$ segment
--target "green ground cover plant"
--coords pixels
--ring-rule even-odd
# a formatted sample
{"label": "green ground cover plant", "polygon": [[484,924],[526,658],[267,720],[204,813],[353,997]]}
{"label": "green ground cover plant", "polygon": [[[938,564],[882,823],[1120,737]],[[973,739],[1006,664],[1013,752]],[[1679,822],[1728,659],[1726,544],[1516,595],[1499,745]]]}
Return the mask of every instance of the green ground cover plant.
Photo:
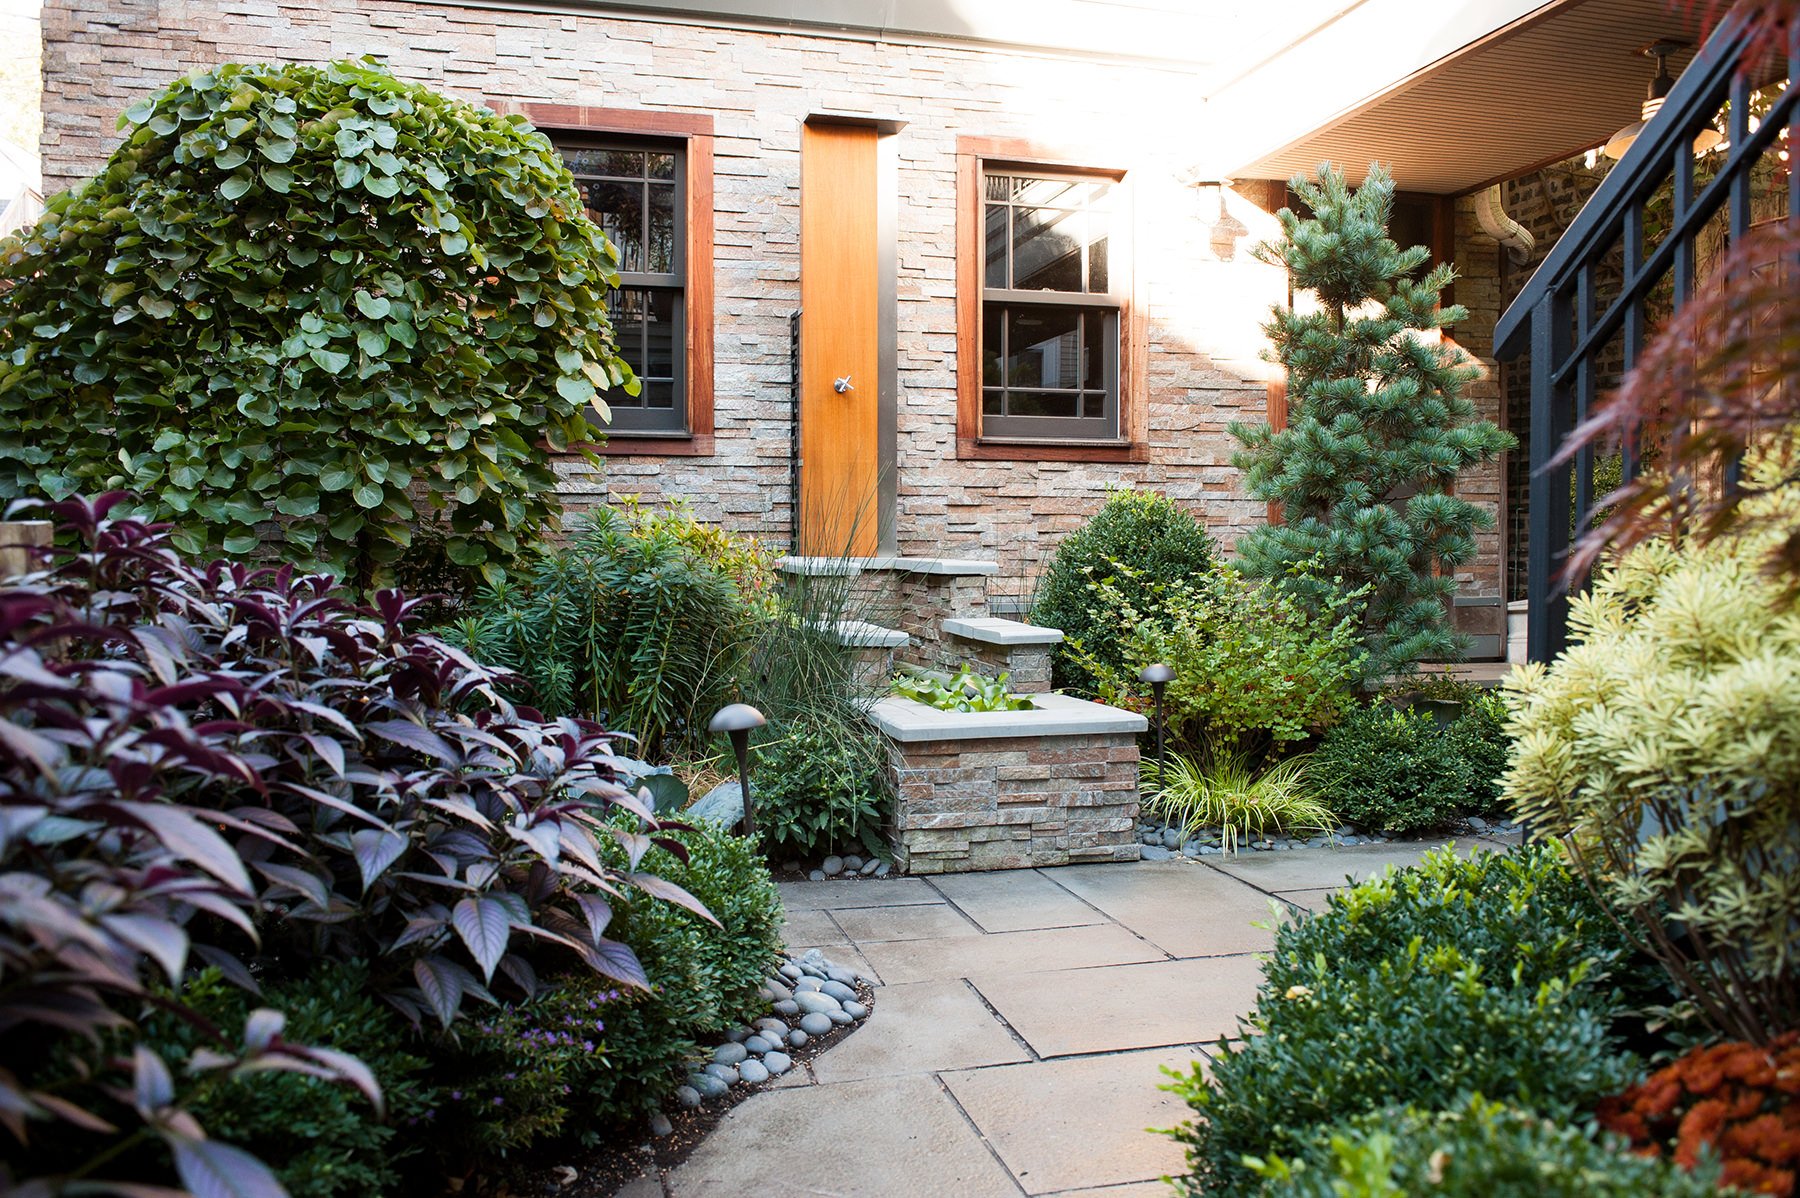
{"label": "green ground cover plant", "polygon": [[1486,1101],[1478,1095],[1444,1112],[1401,1107],[1363,1116],[1323,1133],[1298,1156],[1255,1161],[1253,1169],[1263,1183],[1252,1192],[1264,1198],[1411,1198],[1416,1195],[1473,1198],[1707,1198],[1719,1192],[1717,1163],[1690,1172],[1670,1163],[1629,1154],[1622,1143],[1598,1138],[1581,1127],[1560,1124],[1537,1113]]}
{"label": "green ground cover plant", "polygon": [[1621,984],[1624,944],[1591,906],[1565,929],[1566,911],[1546,902],[1575,889],[1552,851],[1540,847],[1515,862],[1459,861],[1447,851],[1421,869],[1377,878],[1332,897],[1325,913],[1281,925],[1245,1036],[1170,1086],[1195,1110],[1196,1119],[1173,1132],[1187,1147],[1191,1173],[1180,1183],[1192,1195],[1254,1194],[1258,1179],[1246,1159],[1301,1155],[1342,1120],[1391,1108],[1452,1109],[1477,1093],[1552,1119],[1569,1120],[1637,1075],[1641,1065],[1623,1046],[1615,1026],[1629,1008]]}
{"label": "green ground cover plant", "polygon": [[1215,557],[1215,546],[1200,521],[1168,497],[1152,492],[1123,489],[1112,492],[1092,520],[1062,539],[1038,587],[1031,611],[1033,623],[1062,630],[1066,637],[1052,659],[1055,685],[1092,695],[1099,681],[1091,667],[1097,662],[1116,671],[1124,668],[1123,633],[1112,616],[1095,598],[1090,585],[1111,580],[1126,602],[1142,602],[1150,582],[1177,582],[1207,570]]}
{"label": "green ground cover plant", "polygon": [[617,283],[617,254],[587,215],[571,176],[547,139],[519,120],[396,78],[370,60],[318,66],[227,65],[197,70],[122,116],[123,141],[92,181],[48,200],[42,221],[0,247],[0,499],[131,489],[137,513],[174,522],[172,542],[184,552],[277,557],[332,571],[360,590],[384,583],[410,549],[436,545],[455,568],[492,573],[554,524],[561,506],[547,452],[581,451],[608,417],[600,391],[638,386],[615,348],[605,300]]}

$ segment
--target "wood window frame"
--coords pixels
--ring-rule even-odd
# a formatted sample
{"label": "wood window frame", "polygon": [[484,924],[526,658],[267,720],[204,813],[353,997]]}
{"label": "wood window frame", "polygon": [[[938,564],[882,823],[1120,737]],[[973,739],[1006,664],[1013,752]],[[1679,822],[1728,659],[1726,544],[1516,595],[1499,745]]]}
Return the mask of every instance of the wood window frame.
{"label": "wood window frame", "polygon": [[714,118],[709,114],[611,108],[539,102],[505,102],[491,105],[498,113],[519,113],[547,135],[564,133],[601,138],[612,136],[651,138],[683,142],[685,159],[683,224],[686,231],[684,266],[685,332],[684,364],[687,424],[686,433],[613,435],[595,449],[601,456],[711,456],[715,451],[714,338],[715,208],[714,199]]}
{"label": "wood window frame", "polygon": [[[1143,394],[1146,371],[1146,349],[1135,259],[1131,194],[1126,170],[1073,159],[1068,152],[1022,139],[959,136],[956,145],[958,217],[956,259],[957,458],[967,460],[1138,462],[1147,461],[1147,406]],[[985,278],[983,252],[984,227],[983,171],[990,168],[1049,171],[1111,177],[1120,187],[1122,250],[1110,259],[1128,271],[1119,312],[1120,341],[1117,386],[1119,437],[1116,441],[1031,440],[983,438],[981,425],[982,395],[981,343]]]}

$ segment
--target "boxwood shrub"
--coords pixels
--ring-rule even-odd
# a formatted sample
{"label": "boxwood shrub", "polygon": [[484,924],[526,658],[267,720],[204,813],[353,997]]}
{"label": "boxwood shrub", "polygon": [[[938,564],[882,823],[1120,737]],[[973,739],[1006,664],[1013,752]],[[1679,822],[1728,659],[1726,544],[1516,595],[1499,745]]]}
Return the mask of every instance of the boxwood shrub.
{"label": "boxwood shrub", "polygon": [[1598,1141],[1581,1128],[1560,1125],[1536,1114],[1475,1097],[1443,1113],[1400,1108],[1363,1116],[1319,1135],[1299,1157],[1258,1160],[1253,1169],[1262,1180],[1258,1198],[1342,1198],[1345,1194],[1379,1198],[1419,1195],[1467,1198],[1709,1198],[1717,1192],[1718,1165],[1711,1163],[1691,1173],[1667,1162],[1632,1155],[1617,1141]]}
{"label": "boxwood shrub", "polygon": [[1380,701],[1351,712],[1326,735],[1315,754],[1315,767],[1326,787],[1326,802],[1339,817],[1369,831],[1396,834],[1422,832],[1448,825],[1467,804],[1476,778],[1454,739],[1444,734],[1430,716]]}
{"label": "boxwood shrub", "polygon": [[1226,1046],[1205,1069],[1199,1064],[1172,1086],[1199,1116],[1173,1133],[1188,1147],[1188,1193],[1216,1196],[1252,1192],[1254,1180],[1245,1157],[1297,1154],[1335,1121],[1397,1105],[1447,1109],[1475,1092],[1553,1117],[1570,1117],[1636,1074],[1639,1062],[1624,1049],[1613,1027],[1625,1004],[1610,979],[1622,956],[1617,939],[1580,911],[1564,936],[1555,922],[1570,911],[1554,902],[1571,883],[1548,850],[1534,850],[1518,862],[1457,862],[1447,854],[1419,870],[1371,880],[1335,900],[1325,914],[1282,927],[1244,1041]]}

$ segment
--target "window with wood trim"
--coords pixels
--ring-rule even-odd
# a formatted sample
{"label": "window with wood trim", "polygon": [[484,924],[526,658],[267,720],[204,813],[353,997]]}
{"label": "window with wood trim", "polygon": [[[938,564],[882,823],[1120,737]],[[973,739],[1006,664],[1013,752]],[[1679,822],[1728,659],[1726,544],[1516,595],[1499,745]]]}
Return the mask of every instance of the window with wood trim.
{"label": "window with wood trim", "polygon": [[1119,440],[1121,321],[1125,300],[1111,261],[1117,182],[1108,176],[985,165],[982,172],[983,271],[980,338],[982,438],[1032,441]]}
{"label": "window with wood trim", "polygon": [[619,251],[620,284],[608,305],[620,354],[639,377],[641,388],[636,397],[614,389],[605,395],[612,414],[611,431],[623,434],[684,434],[688,431],[685,357],[687,316],[686,275],[686,157],[683,143],[629,139],[578,137],[566,134],[556,137],[558,148],[576,179],[588,211]]}

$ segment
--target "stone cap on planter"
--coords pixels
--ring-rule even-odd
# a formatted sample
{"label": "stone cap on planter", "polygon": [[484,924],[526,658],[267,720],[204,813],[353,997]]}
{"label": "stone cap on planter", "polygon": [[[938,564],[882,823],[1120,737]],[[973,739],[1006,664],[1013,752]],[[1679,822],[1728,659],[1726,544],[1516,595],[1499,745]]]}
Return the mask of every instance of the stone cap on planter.
{"label": "stone cap on planter", "polygon": [[1060,643],[1064,638],[1064,633],[1059,629],[1037,626],[1015,620],[996,617],[956,618],[943,620],[942,628],[947,634],[966,640],[1001,646],[1046,645]]}
{"label": "stone cap on planter", "polygon": [[814,626],[834,637],[841,646],[852,647],[900,648],[907,645],[911,639],[906,632],[859,620],[820,621]]}
{"label": "stone cap on planter", "polygon": [[896,573],[953,577],[995,576],[999,571],[998,563],[990,560],[955,558],[890,556],[863,557],[786,556],[778,560],[777,569],[783,573],[799,576],[853,576],[868,571],[887,571]]}
{"label": "stone cap on planter", "polygon": [[867,717],[882,732],[895,741],[910,743],[953,740],[1138,733],[1148,729],[1148,720],[1143,715],[1061,694],[1039,694],[1031,696],[1034,706],[1031,710],[984,712],[943,711],[901,696],[888,696],[874,702]]}

